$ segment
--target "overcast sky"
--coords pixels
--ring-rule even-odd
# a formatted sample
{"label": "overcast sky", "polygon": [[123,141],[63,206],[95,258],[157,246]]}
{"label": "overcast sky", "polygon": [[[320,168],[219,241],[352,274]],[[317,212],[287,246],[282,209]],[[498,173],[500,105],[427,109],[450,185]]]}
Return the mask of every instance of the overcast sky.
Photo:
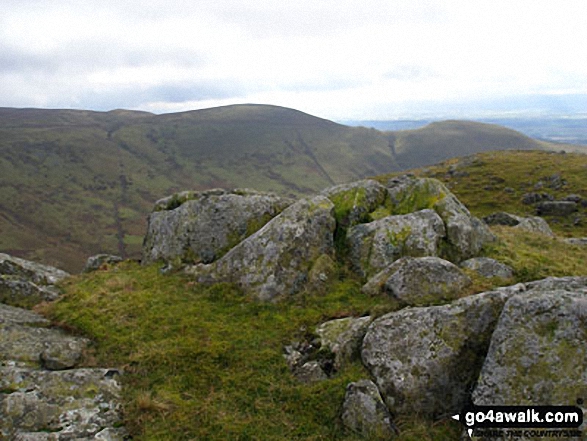
{"label": "overcast sky", "polygon": [[124,108],[163,113],[238,103],[263,103],[290,107],[330,119],[387,119],[424,115],[432,109],[458,108],[459,103],[506,99],[517,96],[587,94],[587,3],[583,0],[365,0],[359,1],[337,0],[136,0],[0,0],[0,106],[21,107],[74,108],[101,110]]}

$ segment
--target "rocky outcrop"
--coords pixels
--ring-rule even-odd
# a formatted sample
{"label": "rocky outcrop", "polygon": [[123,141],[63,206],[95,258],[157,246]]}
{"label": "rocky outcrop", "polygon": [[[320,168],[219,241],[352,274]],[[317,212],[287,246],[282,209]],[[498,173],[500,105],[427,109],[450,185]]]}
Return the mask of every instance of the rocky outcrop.
{"label": "rocky outcrop", "polygon": [[384,186],[373,180],[363,180],[347,184],[342,184],[325,190],[321,193],[332,201],[335,207],[335,217],[340,227],[345,229],[355,225],[373,220],[369,215],[384,205],[387,195],[387,191]]}
{"label": "rocky outcrop", "polygon": [[470,214],[467,208],[438,180],[427,178],[416,179],[410,176],[392,180],[388,184],[388,191],[392,208],[394,214],[401,214],[429,208],[437,212],[445,224],[448,246],[443,257],[454,262],[458,262],[477,255],[485,243],[495,240],[494,234],[478,219]]}
{"label": "rocky outcrop", "polygon": [[506,300],[520,291],[523,287],[512,287],[468,297],[444,306],[408,308],[382,316],[369,326],[362,345],[362,361],[371,374],[392,414],[397,415],[417,414],[434,418],[443,415],[451,415],[460,411],[469,398],[470,390],[476,381],[501,310]]}
{"label": "rocky outcrop", "polygon": [[497,261],[497,260],[485,257],[477,257],[461,262],[460,267],[474,271],[481,276],[487,278],[494,278],[509,279],[513,277],[514,273],[512,267]]}
{"label": "rocky outcrop", "polygon": [[110,369],[86,368],[76,368],[88,343],[86,339],[70,336],[59,330],[50,328],[47,320],[31,311],[0,304],[0,439],[68,440],[73,439],[98,439],[123,440],[126,432],[120,426],[122,420],[120,398],[119,371]]}
{"label": "rocky outcrop", "polygon": [[57,282],[69,276],[66,272],[53,267],[32,262],[4,254],[0,253],[0,302],[12,305],[30,307],[42,301],[50,301],[56,299],[59,294],[59,290],[54,286]]}
{"label": "rocky outcrop", "polygon": [[235,283],[246,291],[251,293],[261,300],[272,300],[298,292],[304,288],[314,265],[324,256],[334,257],[333,237],[336,224],[334,217],[334,206],[330,200],[323,196],[317,196],[311,199],[303,199],[290,206],[254,234],[238,244],[219,260],[210,265],[201,265],[189,268],[187,272],[196,276],[199,281],[205,283],[224,281]]}
{"label": "rocky outcrop", "polygon": [[157,202],[153,211],[148,219],[148,226],[143,245],[143,262],[147,264],[160,260],[167,262],[178,261],[184,263],[210,263],[223,256],[226,252],[259,229],[294,201],[269,193],[262,193],[244,189],[231,191],[216,189],[200,192],[182,192],[163,199]]}
{"label": "rocky outcrop", "polygon": [[110,265],[114,265],[123,261],[122,257],[114,255],[106,254],[98,254],[93,256],[89,257],[84,267],[83,272],[90,272],[99,270],[104,267]]}
{"label": "rocky outcrop", "polygon": [[371,380],[361,380],[356,382],[350,383],[347,387],[341,415],[342,423],[349,429],[369,439],[378,439],[387,440],[392,438],[396,432],[390,413],[382,399],[377,387]]}
{"label": "rocky outcrop", "polygon": [[404,215],[393,215],[368,223],[355,226],[348,231],[347,238],[349,249],[349,257],[353,270],[362,277],[369,277],[384,269],[391,263],[404,256],[420,257],[425,256],[438,256],[440,249],[440,245],[446,233],[443,221],[437,213],[430,209],[427,209]]}
{"label": "rocky outcrop", "polygon": [[461,296],[463,290],[472,283],[469,277],[452,263],[437,257],[425,257],[417,258],[405,257],[396,261],[391,265],[373,277],[363,286],[362,291],[367,294],[372,295],[386,294],[399,301],[402,305],[421,306],[427,306],[453,300]]}

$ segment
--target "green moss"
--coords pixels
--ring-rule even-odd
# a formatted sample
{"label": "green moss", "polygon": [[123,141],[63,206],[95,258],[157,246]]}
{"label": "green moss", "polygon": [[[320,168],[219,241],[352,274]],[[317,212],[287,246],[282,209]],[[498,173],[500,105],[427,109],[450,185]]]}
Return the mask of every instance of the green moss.
{"label": "green moss", "polygon": [[395,195],[395,202],[392,208],[392,214],[406,214],[425,209],[431,209],[446,196],[446,193],[440,189],[440,182],[430,179],[424,178],[409,186],[401,192]]}
{"label": "green moss", "polygon": [[387,238],[390,244],[397,248],[403,248],[412,231],[410,226],[404,226],[401,230],[397,231],[389,230],[386,231]]}

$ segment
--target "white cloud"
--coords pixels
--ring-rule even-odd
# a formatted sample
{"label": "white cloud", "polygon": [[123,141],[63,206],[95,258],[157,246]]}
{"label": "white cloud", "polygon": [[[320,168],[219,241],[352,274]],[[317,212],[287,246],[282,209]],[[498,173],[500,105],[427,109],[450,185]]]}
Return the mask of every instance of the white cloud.
{"label": "white cloud", "polygon": [[99,108],[127,107],[158,111],[171,111],[242,102],[259,102],[288,106],[329,118],[382,117],[425,103],[541,93],[586,92],[587,68],[581,46],[587,38],[587,28],[583,22],[584,1],[504,0],[429,0],[371,1],[337,0],[278,2],[271,0],[183,0],[171,2],[156,0],[105,0],[98,3],[85,0],[4,0],[0,6],[0,106],[35,106]]}

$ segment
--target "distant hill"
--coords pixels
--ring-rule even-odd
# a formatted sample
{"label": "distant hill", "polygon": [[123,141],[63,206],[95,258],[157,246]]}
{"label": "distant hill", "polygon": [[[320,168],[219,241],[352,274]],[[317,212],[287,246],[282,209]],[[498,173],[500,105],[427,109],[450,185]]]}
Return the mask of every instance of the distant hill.
{"label": "distant hill", "polygon": [[0,251],[51,264],[73,271],[80,270],[88,256],[102,251],[138,258],[145,228],[145,219],[157,199],[179,190],[192,189],[249,187],[289,195],[310,194],[332,185],[371,176],[435,163],[451,157],[498,149],[544,149],[552,146],[495,125],[453,121],[433,124],[417,130],[386,132],[360,127],[349,127],[287,108],[259,105],[239,105],[163,115],[123,110],[105,112],[0,108]]}

